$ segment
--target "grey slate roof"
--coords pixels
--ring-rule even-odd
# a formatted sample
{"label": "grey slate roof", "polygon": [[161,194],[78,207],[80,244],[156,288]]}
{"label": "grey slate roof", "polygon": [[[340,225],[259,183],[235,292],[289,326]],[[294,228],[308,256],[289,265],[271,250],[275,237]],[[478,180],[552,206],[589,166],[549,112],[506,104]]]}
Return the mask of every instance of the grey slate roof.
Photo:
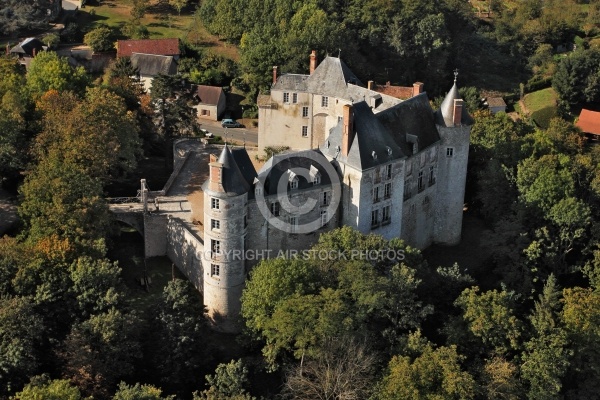
{"label": "grey slate roof", "polygon": [[318,95],[329,96],[345,99],[352,102],[367,101],[373,96],[379,96],[382,100],[375,109],[375,111],[383,110],[401,102],[400,100],[388,95],[383,95],[375,91],[365,88],[363,84],[341,59],[333,57],[326,57],[317,67],[312,75],[290,74],[285,74],[278,77],[277,81],[272,87],[273,90],[306,92]]}
{"label": "grey slate roof", "polygon": [[[418,137],[418,149],[421,151],[440,140],[429,101],[425,92],[384,111],[374,114],[370,107],[364,102],[360,102],[353,105],[355,137],[347,157],[341,153],[342,143],[342,122],[332,129],[325,143],[321,148],[324,154],[334,158],[341,162],[359,170],[364,170],[412,155],[413,147],[406,139],[407,133]],[[374,152],[376,158],[372,157]]]}
{"label": "grey slate roof", "polygon": [[[320,150],[311,150],[283,152],[275,155],[268,160],[259,172],[259,176],[264,177],[264,189],[265,195],[273,194],[277,193],[277,187],[280,179],[286,179],[289,170],[296,168],[302,168],[310,171],[312,167],[317,169],[321,177],[321,185],[326,185],[331,184],[331,180],[328,174],[320,163],[314,161],[314,157],[322,156],[323,154]],[[308,181],[303,177],[298,175],[298,190],[313,188],[313,183]]]}
{"label": "grey slate roof", "polygon": [[[244,179],[248,185],[248,187],[252,187],[254,180],[258,175],[247,152],[245,148],[240,149],[234,149],[230,151],[233,157],[235,162],[239,169]],[[252,198],[254,195],[254,191],[250,191],[249,198]]]}
{"label": "grey slate roof", "polygon": [[218,162],[222,164],[222,191],[220,190],[216,192],[209,189],[209,183],[210,177],[202,186],[202,190],[210,193],[214,193],[218,196],[232,197],[247,193],[251,187],[240,170],[234,156],[228,146],[225,145],[219,157]]}
{"label": "grey slate roof", "polygon": [[172,56],[166,56],[138,53],[133,53],[130,58],[133,67],[138,69],[140,75],[149,76],[155,76],[160,74],[169,75],[173,75],[177,73],[177,66]]}
{"label": "grey slate roof", "polygon": [[[453,85],[449,92],[448,92],[436,114],[436,121],[439,125],[448,127],[449,126],[454,126],[453,120],[454,100],[457,99],[461,99],[456,82],[456,79]],[[461,124],[469,125],[473,123],[471,116],[467,113],[466,106],[462,106]]]}
{"label": "grey slate roof", "polygon": [[33,49],[37,52],[44,50],[47,47],[39,39],[35,38],[27,38],[12,48],[10,49],[10,53],[16,54],[20,54],[22,56],[28,55],[29,56],[33,56]]}

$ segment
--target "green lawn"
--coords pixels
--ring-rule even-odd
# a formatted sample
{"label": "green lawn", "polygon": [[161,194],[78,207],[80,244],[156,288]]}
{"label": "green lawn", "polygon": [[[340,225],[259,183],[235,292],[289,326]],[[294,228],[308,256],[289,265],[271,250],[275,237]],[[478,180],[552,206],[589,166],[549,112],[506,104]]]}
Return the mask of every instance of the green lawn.
{"label": "green lawn", "polygon": [[527,94],[524,98],[524,103],[532,118],[536,123],[538,125],[543,128],[547,128],[550,120],[556,115],[557,109],[557,96],[553,88],[547,88]]}

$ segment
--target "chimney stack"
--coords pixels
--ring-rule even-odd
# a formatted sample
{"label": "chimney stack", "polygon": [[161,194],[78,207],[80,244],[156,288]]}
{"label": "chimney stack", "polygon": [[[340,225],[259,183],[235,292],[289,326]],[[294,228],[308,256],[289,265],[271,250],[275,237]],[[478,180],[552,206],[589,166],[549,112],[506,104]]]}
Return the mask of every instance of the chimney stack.
{"label": "chimney stack", "polygon": [[462,118],[463,100],[461,99],[455,99],[454,101],[453,116],[453,122],[455,126],[457,126],[461,125]]}
{"label": "chimney stack", "polygon": [[314,50],[312,50],[310,57],[310,64],[309,68],[310,74],[311,76],[315,70],[317,66],[317,58],[316,51]]}
{"label": "chimney stack", "polygon": [[277,71],[278,67],[277,66],[273,66],[273,82],[271,83],[276,84],[277,80]]}
{"label": "chimney stack", "polygon": [[420,82],[415,82],[413,85],[413,94],[412,96],[414,97],[422,93],[423,93],[423,88],[424,84]]}
{"label": "chimney stack", "polygon": [[214,191],[220,191],[222,186],[222,182],[223,164],[218,162],[214,161],[209,163],[209,188]]}
{"label": "chimney stack", "polygon": [[7,42],[6,49],[6,55],[9,55],[10,51],[9,45]]}
{"label": "chimney stack", "polygon": [[344,156],[348,156],[353,140],[354,142],[355,133],[353,123],[353,114],[352,105],[344,105],[343,112],[343,121],[342,144],[342,153]]}
{"label": "chimney stack", "polygon": [[373,90],[373,86],[374,82],[371,80],[370,79],[367,83],[367,86],[368,90]]}
{"label": "chimney stack", "polygon": [[209,163],[215,162],[218,161],[218,157],[216,155],[212,154],[210,154],[209,157]]}
{"label": "chimney stack", "polygon": [[35,57],[36,55],[36,48],[33,48],[32,52],[32,56]]}

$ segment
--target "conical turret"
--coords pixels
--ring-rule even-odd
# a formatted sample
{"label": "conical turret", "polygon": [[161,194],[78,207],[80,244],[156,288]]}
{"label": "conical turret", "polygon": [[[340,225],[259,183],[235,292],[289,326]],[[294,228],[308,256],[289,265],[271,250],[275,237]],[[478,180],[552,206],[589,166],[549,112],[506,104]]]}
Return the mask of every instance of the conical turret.
{"label": "conical turret", "polygon": [[445,97],[437,113],[438,115],[437,121],[438,125],[446,126],[447,127],[468,124],[472,124],[472,119],[468,113],[459,93],[457,82],[458,71],[456,69],[454,73],[455,77],[454,82],[452,87]]}

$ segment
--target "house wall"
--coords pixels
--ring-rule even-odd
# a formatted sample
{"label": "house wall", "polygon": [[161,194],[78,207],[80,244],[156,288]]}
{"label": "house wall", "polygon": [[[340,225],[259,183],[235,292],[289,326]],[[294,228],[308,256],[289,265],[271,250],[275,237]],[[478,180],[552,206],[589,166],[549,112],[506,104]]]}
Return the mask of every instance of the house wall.
{"label": "house wall", "polygon": [[218,109],[216,105],[205,104],[201,103],[194,107],[197,111],[197,115],[198,119],[204,120],[208,120],[217,121],[219,116]]}

